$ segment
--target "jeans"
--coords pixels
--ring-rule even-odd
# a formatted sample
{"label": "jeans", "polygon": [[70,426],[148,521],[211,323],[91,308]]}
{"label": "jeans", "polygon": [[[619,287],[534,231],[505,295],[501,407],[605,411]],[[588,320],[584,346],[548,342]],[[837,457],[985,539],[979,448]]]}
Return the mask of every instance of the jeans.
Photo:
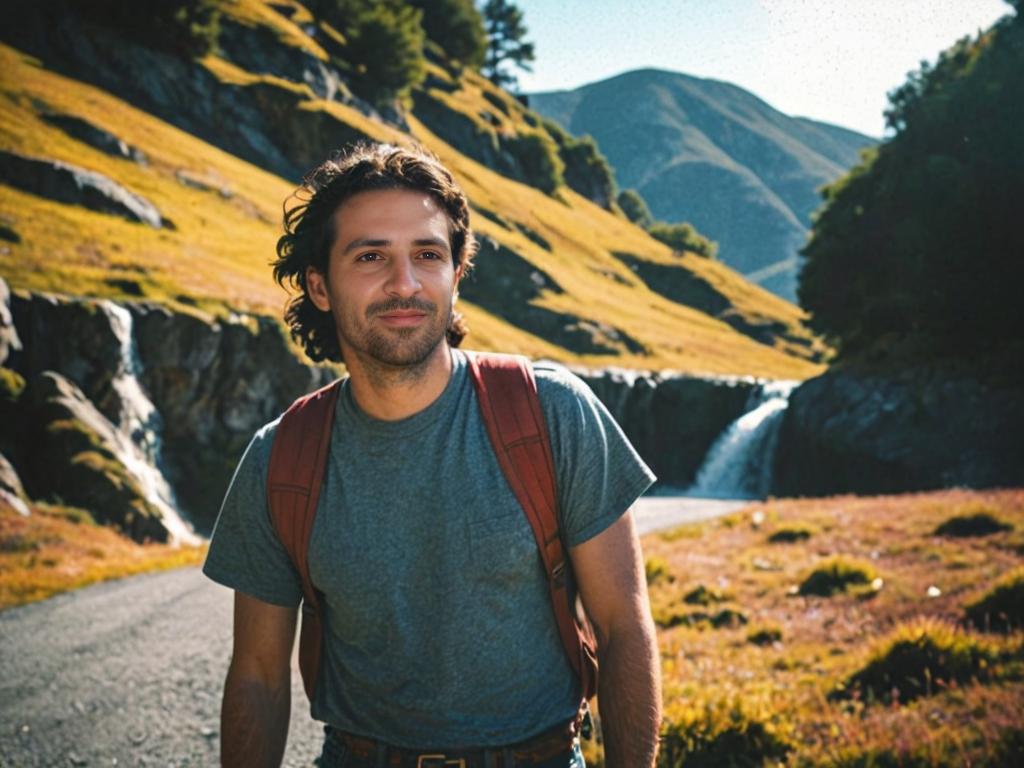
{"label": "jeans", "polygon": [[[346,745],[337,740],[332,738],[326,738],[324,744],[322,753],[315,763],[316,768],[376,768],[375,761],[371,759],[363,759],[349,754]],[[570,753],[550,759],[542,763],[529,763],[530,768],[586,768],[584,759],[577,741]],[[503,766],[503,768],[512,768],[512,766]],[[514,765],[528,765],[518,763]]]}

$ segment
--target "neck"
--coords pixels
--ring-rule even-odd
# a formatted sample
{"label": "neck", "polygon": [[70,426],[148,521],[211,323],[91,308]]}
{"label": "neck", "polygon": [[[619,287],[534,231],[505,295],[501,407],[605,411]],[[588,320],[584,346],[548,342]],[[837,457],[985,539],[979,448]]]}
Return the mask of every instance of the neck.
{"label": "neck", "polygon": [[405,366],[392,366],[358,355],[345,354],[352,395],[359,408],[371,417],[382,420],[393,421],[408,417],[426,408],[438,398],[447,386],[452,370],[452,358],[449,346],[445,340],[423,361],[417,364]]}

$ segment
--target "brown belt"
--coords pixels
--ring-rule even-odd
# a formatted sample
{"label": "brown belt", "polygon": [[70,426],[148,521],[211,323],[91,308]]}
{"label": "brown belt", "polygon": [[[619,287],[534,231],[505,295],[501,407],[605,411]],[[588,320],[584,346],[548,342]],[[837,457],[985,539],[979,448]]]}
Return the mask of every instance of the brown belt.
{"label": "brown belt", "polygon": [[392,746],[367,738],[351,734],[332,728],[328,728],[328,737],[333,738],[346,746],[350,755],[373,766],[382,751],[384,759],[375,764],[398,768],[525,768],[542,763],[564,754],[570,754],[576,742],[578,727],[576,721],[550,729],[524,742],[508,747],[419,751]]}

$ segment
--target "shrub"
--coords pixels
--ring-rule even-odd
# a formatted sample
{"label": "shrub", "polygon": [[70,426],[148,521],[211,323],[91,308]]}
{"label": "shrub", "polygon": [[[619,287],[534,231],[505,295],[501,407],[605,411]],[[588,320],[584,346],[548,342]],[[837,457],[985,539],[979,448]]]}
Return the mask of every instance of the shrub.
{"label": "shrub", "polygon": [[767,540],[771,543],[793,543],[807,540],[812,536],[813,532],[810,527],[803,525],[793,525],[780,528],[771,534]]}
{"label": "shrub", "polygon": [[550,195],[563,183],[564,164],[559,155],[557,146],[552,138],[545,132],[538,130],[522,130],[515,137],[507,142],[507,146],[514,158],[524,181]]}
{"label": "shrub", "polygon": [[702,235],[689,223],[676,223],[656,222],[647,229],[653,237],[679,252],[687,251],[711,259],[715,259],[717,255],[718,243]]}
{"label": "shrub", "polygon": [[847,591],[851,586],[868,585],[873,581],[876,575],[872,567],[868,564],[836,556],[829,559],[818,565],[800,584],[798,592],[802,595],[815,595],[827,597],[839,593]]}
{"label": "shrub", "polygon": [[793,747],[771,722],[751,712],[741,699],[707,704],[702,707],[683,707],[667,713],[658,764],[660,768],[759,768],[768,761],[778,762],[784,759]]}
{"label": "shrub", "polygon": [[761,646],[771,645],[782,640],[782,630],[778,626],[772,625],[761,625],[750,630],[747,635],[747,641],[753,644]]}
{"label": "shrub", "polygon": [[985,536],[1012,530],[1013,525],[997,518],[990,511],[977,511],[970,514],[957,515],[948,519],[935,529],[935,535],[961,538]]}
{"label": "shrub", "polygon": [[989,591],[966,607],[966,618],[977,627],[988,630],[1008,631],[1024,627],[1024,566],[1015,569],[1007,574]]}
{"label": "shrub", "polygon": [[951,684],[963,684],[975,679],[984,679],[989,675],[991,663],[998,658],[995,650],[978,638],[952,625],[935,620],[927,619],[899,626],[881,644],[865,667],[853,674],[833,696],[842,698],[857,692],[870,700],[907,701],[936,693]]}

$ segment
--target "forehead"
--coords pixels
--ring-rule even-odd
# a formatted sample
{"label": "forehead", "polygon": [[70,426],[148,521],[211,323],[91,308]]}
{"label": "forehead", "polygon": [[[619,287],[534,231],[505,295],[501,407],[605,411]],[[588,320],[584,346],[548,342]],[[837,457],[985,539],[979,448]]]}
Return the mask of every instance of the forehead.
{"label": "forehead", "polygon": [[345,200],[334,214],[334,226],[336,235],[340,237],[397,237],[406,232],[412,237],[429,234],[448,238],[450,221],[446,213],[432,196],[420,191],[405,189],[390,189],[361,192]]}

